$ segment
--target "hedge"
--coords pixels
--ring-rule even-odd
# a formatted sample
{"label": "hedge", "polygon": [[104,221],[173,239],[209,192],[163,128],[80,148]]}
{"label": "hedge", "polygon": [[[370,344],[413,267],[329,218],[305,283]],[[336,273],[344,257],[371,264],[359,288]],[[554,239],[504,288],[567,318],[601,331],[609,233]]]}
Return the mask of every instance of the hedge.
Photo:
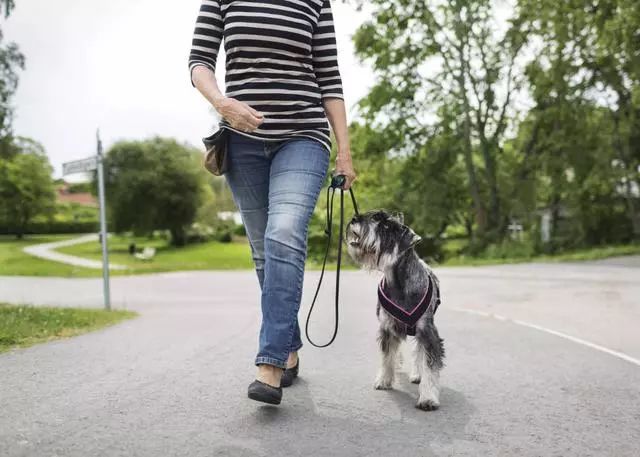
{"label": "hedge", "polygon": [[[24,234],[68,234],[91,233],[99,232],[99,223],[96,221],[83,222],[63,221],[52,221],[48,222],[35,222],[28,224]],[[11,227],[0,224],[0,234],[5,235],[17,234],[15,227]]]}

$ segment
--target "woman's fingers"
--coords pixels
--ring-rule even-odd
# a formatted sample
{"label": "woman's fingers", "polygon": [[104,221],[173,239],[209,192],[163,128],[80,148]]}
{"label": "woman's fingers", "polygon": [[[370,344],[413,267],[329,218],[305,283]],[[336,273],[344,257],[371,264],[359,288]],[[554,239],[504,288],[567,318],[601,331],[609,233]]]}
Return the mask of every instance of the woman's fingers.
{"label": "woman's fingers", "polygon": [[249,107],[245,105],[246,106],[240,106],[238,112],[237,122],[242,125],[249,130],[255,130],[264,120],[255,116],[251,111]]}
{"label": "woman's fingers", "polygon": [[248,106],[246,106],[246,110],[243,114],[244,121],[246,122],[254,128],[257,128],[265,119],[259,113]]}
{"label": "woman's fingers", "polygon": [[356,178],[356,173],[353,167],[352,158],[350,153],[346,154],[341,154],[339,153],[336,157],[336,168],[335,175],[345,175],[345,182],[342,187],[343,190],[348,190]]}
{"label": "woman's fingers", "polygon": [[345,173],[345,184],[343,185],[343,189],[346,190],[347,190],[351,187],[353,183],[356,179],[356,176],[354,175],[346,175]]}
{"label": "woman's fingers", "polygon": [[258,119],[262,120],[264,119],[264,115],[248,105],[246,105],[250,112]]}
{"label": "woman's fingers", "polygon": [[264,115],[251,107],[245,103],[232,98],[227,98],[221,110],[223,117],[226,118],[232,127],[242,131],[252,131],[258,128],[260,124],[264,121]]}

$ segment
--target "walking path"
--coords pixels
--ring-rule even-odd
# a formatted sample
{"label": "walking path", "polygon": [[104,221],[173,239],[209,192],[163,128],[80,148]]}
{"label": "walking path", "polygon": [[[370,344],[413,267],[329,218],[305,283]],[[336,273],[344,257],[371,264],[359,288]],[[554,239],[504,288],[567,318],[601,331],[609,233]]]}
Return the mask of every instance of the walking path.
{"label": "walking path", "polygon": [[[100,237],[96,234],[90,234],[67,240],[40,244],[32,245],[24,248],[23,251],[30,255],[44,259],[58,262],[75,266],[97,269],[103,269],[102,261],[98,261],[61,253],[54,250],[58,248],[90,242],[98,242]],[[109,268],[113,270],[124,270],[128,267],[109,263]]]}
{"label": "walking path", "polygon": [[[640,454],[640,367],[634,361],[640,360],[640,268],[636,258],[609,264],[538,264],[436,269],[441,280],[443,302],[435,319],[446,345],[446,366],[442,373],[441,409],[428,414],[413,408],[418,388],[409,382],[404,365],[392,391],[375,391],[372,386],[377,366],[375,299],[378,276],[352,271],[342,273],[340,331],[335,344],[326,349],[302,348],[299,382],[286,390],[280,407],[265,407],[246,398],[246,387],[255,374],[253,364],[260,321],[258,283],[254,271],[188,272],[113,278],[112,294],[115,307],[139,310],[141,317],[101,331],[0,355],[0,455],[4,457],[33,456],[218,456],[251,457],[277,455],[306,456],[387,456],[401,454],[421,456],[599,456],[634,457]],[[101,306],[99,279],[81,279],[0,277],[0,300],[39,304]],[[310,328],[313,339],[323,342],[333,328],[331,281],[325,282]],[[320,272],[309,271],[304,280],[302,325]]]}

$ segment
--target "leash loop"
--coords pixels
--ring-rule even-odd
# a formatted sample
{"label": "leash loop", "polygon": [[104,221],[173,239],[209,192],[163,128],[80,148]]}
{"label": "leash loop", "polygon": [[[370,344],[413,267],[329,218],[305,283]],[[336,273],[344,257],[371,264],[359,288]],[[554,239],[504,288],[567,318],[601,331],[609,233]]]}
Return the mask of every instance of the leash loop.
{"label": "leash loop", "polygon": [[[327,242],[320,276],[313,300],[306,318],[305,329],[305,334],[307,339],[312,346],[319,348],[325,348],[331,345],[335,340],[337,336],[339,325],[339,292],[342,250],[344,231],[344,190],[342,187],[346,179],[344,175],[337,175],[332,178],[331,184],[327,187],[326,224],[325,233],[327,236]],[[324,276],[326,264],[331,243],[333,228],[333,202],[336,189],[340,189],[340,229],[338,239],[338,250],[336,276],[335,299],[335,321],[333,335],[327,344],[317,344],[310,338],[309,331],[309,323]],[[349,190],[355,214],[359,214],[355,197],[351,186]]]}

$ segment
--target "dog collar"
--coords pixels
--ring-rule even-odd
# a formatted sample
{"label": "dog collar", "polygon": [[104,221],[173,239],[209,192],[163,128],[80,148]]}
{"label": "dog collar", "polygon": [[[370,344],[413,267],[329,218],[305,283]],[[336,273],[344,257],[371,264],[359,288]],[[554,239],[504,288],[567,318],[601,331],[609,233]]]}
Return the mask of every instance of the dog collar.
{"label": "dog collar", "polygon": [[[395,302],[385,294],[385,277],[382,278],[378,286],[378,296],[381,306],[394,318],[407,326],[407,334],[411,335],[415,335],[415,327],[417,322],[424,313],[428,310],[433,298],[434,288],[434,284],[430,276],[428,276],[428,284],[425,292],[418,304],[408,311]],[[440,302],[438,290],[436,292],[436,299],[433,311],[434,314]]]}

